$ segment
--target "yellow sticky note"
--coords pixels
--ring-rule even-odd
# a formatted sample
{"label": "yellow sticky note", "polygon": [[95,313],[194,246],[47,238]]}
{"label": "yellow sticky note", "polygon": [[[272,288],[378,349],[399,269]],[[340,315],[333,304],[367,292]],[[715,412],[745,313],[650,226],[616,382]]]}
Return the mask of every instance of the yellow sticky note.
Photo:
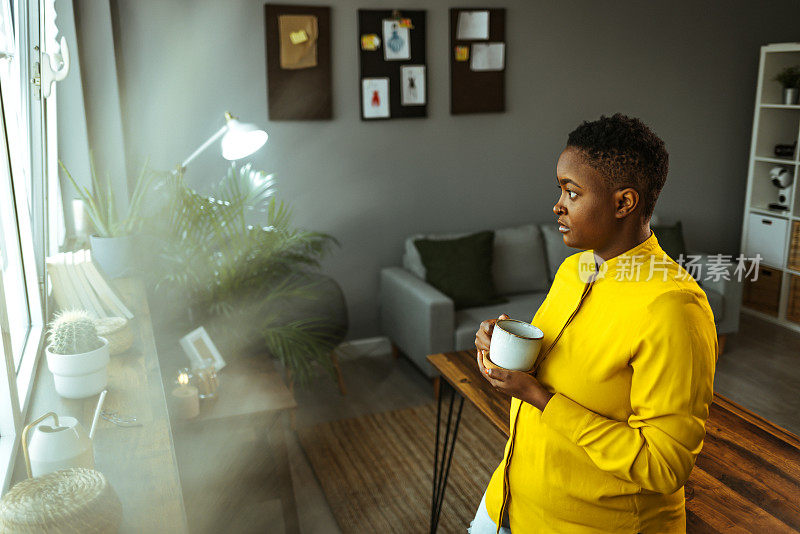
{"label": "yellow sticky note", "polygon": [[469,47],[465,46],[455,46],[455,60],[461,62],[469,60]]}
{"label": "yellow sticky note", "polygon": [[413,29],[414,27],[412,23],[410,18],[402,18],[400,19],[399,20],[399,27]]}
{"label": "yellow sticky note", "polygon": [[292,44],[300,44],[306,42],[309,38],[307,33],[303,30],[299,30],[294,32],[291,32],[289,37]]}
{"label": "yellow sticky note", "polygon": [[361,46],[362,50],[371,51],[377,50],[380,45],[381,41],[377,34],[365,34],[361,36]]}

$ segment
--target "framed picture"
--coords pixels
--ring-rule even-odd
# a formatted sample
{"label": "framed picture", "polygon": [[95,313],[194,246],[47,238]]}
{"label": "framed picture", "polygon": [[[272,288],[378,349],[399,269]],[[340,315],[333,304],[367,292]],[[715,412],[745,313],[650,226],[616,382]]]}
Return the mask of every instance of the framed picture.
{"label": "framed picture", "polygon": [[410,35],[409,28],[401,26],[398,20],[386,19],[382,21],[384,49],[384,58],[386,61],[399,60],[411,60]]}
{"label": "framed picture", "polygon": [[362,117],[365,119],[386,118],[390,118],[389,91],[389,77],[383,78],[364,78],[362,81]]}
{"label": "framed picture", "polygon": [[183,337],[180,341],[181,346],[191,362],[191,369],[201,369],[213,365],[217,371],[221,370],[226,364],[224,360],[205,329],[201,326]]}
{"label": "framed picture", "polygon": [[426,105],[425,65],[403,65],[401,68],[401,81],[402,85],[401,96],[401,102],[403,106],[418,105]]}

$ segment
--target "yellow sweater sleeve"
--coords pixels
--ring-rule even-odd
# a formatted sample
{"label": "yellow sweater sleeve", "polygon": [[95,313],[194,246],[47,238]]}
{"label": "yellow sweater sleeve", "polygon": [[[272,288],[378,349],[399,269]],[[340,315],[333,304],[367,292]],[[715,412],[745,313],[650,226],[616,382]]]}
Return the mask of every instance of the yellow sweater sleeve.
{"label": "yellow sweater sleeve", "polygon": [[597,467],[646,490],[667,494],[677,491],[687,480],[703,442],[708,409],[713,397],[713,378],[716,355],[716,332],[707,308],[697,295],[685,290],[675,290],[660,295],[648,307],[642,318],[639,333],[632,342],[629,364],[632,369],[630,396],[632,414],[624,421],[610,419],[594,412],[558,393],[548,402],[542,415],[543,421],[585,451]]}

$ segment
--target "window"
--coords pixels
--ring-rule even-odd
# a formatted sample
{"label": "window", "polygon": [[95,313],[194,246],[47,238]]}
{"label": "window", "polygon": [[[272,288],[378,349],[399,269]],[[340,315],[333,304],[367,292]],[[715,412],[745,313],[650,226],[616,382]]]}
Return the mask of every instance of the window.
{"label": "window", "polygon": [[0,332],[0,352],[4,365],[0,365],[0,479],[3,483],[0,489],[7,489],[10,479],[12,462],[17,450],[43,335],[43,311],[39,266],[45,255],[45,202],[47,158],[45,105],[34,92],[35,86],[29,82],[40,33],[39,17],[40,7],[39,3],[14,0],[0,0]]}

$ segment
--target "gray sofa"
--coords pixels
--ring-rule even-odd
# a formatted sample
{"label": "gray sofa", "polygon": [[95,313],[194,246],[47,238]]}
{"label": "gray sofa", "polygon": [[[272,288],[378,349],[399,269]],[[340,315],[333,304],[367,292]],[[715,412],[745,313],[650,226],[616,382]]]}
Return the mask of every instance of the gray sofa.
{"label": "gray sofa", "polygon": [[[429,377],[434,377],[438,374],[426,360],[427,355],[440,352],[473,349],[475,333],[481,321],[505,313],[517,319],[530,321],[543,300],[558,268],[565,258],[577,251],[566,246],[554,223],[550,222],[495,230],[493,262],[493,276],[496,288],[509,301],[502,304],[456,310],[452,300],[425,281],[425,269],[414,244],[415,239],[450,239],[468,234],[415,235],[406,239],[402,267],[382,268],[380,275],[380,321],[383,333],[390,339],[395,349],[403,353]],[[738,331],[742,286],[734,279],[732,266],[729,271],[731,280],[701,281],[715,316],[721,349],[724,345],[724,335]],[[708,255],[703,255],[701,262],[708,262]]]}

